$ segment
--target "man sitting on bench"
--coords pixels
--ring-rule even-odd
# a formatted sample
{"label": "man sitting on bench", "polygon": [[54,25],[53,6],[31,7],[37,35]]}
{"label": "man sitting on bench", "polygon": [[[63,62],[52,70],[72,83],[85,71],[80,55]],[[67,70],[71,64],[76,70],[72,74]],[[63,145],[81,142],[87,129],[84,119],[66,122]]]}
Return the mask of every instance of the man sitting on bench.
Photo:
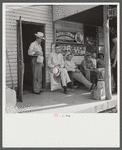
{"label": "man sitting on bench", "polygon": [[72,75],[74,79],[80,82],[86,86],[90,91],[95,87],[95,84],[93,84],[86,79],[83,75],[82,73],[78,68],[76,64],[72,61],[73,55],[71,53],[67,53],[65,57],[66,59],[64,63],[65,67],[69,73],[70,70],[71,72],[72,70]]}

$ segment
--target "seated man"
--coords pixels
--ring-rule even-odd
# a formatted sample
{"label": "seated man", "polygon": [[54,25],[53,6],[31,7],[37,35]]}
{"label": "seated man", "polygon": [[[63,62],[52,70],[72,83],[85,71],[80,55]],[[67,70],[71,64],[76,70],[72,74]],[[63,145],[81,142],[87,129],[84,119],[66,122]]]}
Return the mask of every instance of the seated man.
{"label": "seated man", "polygon": [[97,64],[97,68],[105,68],[104,55],[105,54],[99,53],[98,55]]}
{"label": "seated man", "polygon": [[81,62],[80,69],[80,70],[86,78],[87,80],[91,82],[90,74],[90,70],[88,69],[93,69],[94,68],[93,65],[91,58],[91,54],[87,54],[84,56],[84,60]]}
{"label": "seated man", "polygon": [[49,57],[48,60],[48,65],[50,69],[50,73],[51,71],[53,74],[53,70],[55,67],[59,69],[60,74],[61,78],[61,82],[64,89],[64,93],[67,94],[67,88],[66,87],[68,82],[71,89],[72,88],[72,84],[66,69],[64,68],[64,64],[63,55],[61,53],[61,48],[63,47],[59,46],[56,46],[55,48],[55,52],[52,52]]}
{"label": "seated man", "polygon": [[73,78],[78,81],[85,85],[89,90],[92,90],[95,86],[95,84],[90,83],[83,75],[82,73],[71,59],[72,59],[73,55],[71,53],[67,53],[69,54],[66,54],[65,67],[67,70],[68,71],[72,71],[73,75]]}
{"label": "seated man", "polygon": [[97,62],[97,67],[99,72],[98,73],[98,79],[100,80],[104,80],[105,76],[105,67],[104,54],[103,53],[99,53],[98,55]]}

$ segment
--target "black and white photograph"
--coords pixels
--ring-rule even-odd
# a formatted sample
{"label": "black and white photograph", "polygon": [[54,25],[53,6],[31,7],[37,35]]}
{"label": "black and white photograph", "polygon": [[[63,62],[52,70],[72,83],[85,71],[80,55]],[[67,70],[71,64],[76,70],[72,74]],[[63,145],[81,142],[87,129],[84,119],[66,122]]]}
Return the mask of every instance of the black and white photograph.
{"label": "black and white photograph", "polygon": [[24,3],[3,3],[3,59],[3,81],[4,89],[3,113],[6,115],[17,115],[21,116],[26,115],[41,115],[50,114],[55,118],[71,118],[73,114],[76,115],[90,114],[119,115],[119,91],[120,87],[119,76],[119,70],[120,62],[119,58],[120,52],[119,44],[120,40],[119,33],[120,20],[119,15],[119,3],[50,3]]}

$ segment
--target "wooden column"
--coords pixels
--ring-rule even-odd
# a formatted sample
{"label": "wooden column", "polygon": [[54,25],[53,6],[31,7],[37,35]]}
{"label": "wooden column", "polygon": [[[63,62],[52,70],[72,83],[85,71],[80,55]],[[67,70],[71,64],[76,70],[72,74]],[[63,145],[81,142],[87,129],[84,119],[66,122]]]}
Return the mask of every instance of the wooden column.
{"label": "wooden column", "polygon": [[109,33],[109,20],[107,16],[108,14],[108,7],[109,6],[105,5],[103,7],[103,18],[104,22],[103,20],[104,34],[104,46],[105,52],[104,50],[105,62],[105,81],[106,99],[108,100],[112,99],[111,88],[111,71],[110,56],[110,48]]}

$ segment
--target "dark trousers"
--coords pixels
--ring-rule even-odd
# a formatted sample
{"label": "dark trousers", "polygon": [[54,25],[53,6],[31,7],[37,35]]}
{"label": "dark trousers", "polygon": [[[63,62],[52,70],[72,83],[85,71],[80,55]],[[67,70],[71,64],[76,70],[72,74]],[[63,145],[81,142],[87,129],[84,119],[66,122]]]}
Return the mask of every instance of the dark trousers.
{"label": "dark trousers", "polygon": [[115,89],[114,87],[116,93],[117,91],[117,63],[115,67],[113,67],[113,74],[115,85]]}
{"label": "dark trousers", "polygon": [[[115,67],[112,68],[112,71],[114,83],[114,87],[113,91],[117,92],[117,62],[115,66]],[[113,63],[113,59],[111,62]]]}
{"label": "dark trousers", "polygon": [[42,87],[42,68],[43,64],[42,63],[38,63],[36,62],[37,58],[38,57],[33,57],[32,60],[32,66],[33,80],[33,92],[35,92],[36,93],[41,91]]}

